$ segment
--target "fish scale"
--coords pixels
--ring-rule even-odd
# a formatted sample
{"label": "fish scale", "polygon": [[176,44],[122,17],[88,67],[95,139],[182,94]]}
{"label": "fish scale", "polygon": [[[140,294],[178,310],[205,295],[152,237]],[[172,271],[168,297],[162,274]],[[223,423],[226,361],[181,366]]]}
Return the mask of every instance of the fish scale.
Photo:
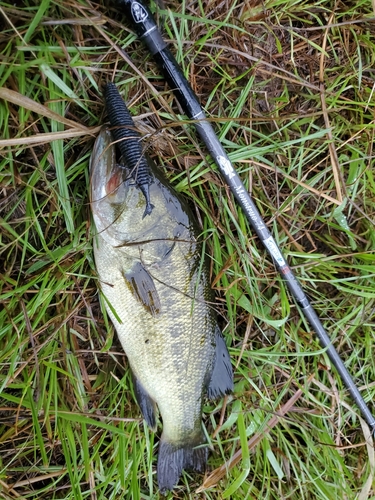
{"label": "fish scale", "polygon": [[[118,258],[115,250],[100,237],[100,254],[95,250],[95,256],[99,274],[106,273],[106,280],[111,286],[102,283],[102,289],[106,297],[112,304],[116,304],[116,311],[122,320],[122,324],[109,312],[128,357],[134,374],[142,383],[143,387],[158,402],[159,410],[163,417],[164,430],[170,435],[181,437],[195,427],[198,417],[200,431],[201,407],[201,396],[205,380],[206,373],[210,368],[214,352],[213,339],[215,330],[216,320],[214,312],[206,302],[207,298],[212,299],[212,295],[206,291],[207,286],[204,282],[194,291],[197,273],[195,273],[187,286],[186,279],[186,267],[181,266],[184,250],[175,253],[167,262],[170,276],[166,276],[165,267],[150,271],[162,305],[161,313],[155,318],[149,314],[145,314],[143,306],[134,295],[128,295],[123,276],[130,264],[123,260],[121,265],[116,267],[110,277],[106,271]],[[196,297],[194,306],[190,297],[175,290],[187,287],[191,297],[195,293]],[[196,382],[193,386],[187,383],[190,377]],[[202,344],[202,332],[207,333]],[[197,250],[195,260],[201,258]],[[142,364],[131,360],[142,360]],[[172,404],[173,412],[169,411]],[[197,393],[198,397],[191,397]],[[164,398],[167,393],[170,397]]]}

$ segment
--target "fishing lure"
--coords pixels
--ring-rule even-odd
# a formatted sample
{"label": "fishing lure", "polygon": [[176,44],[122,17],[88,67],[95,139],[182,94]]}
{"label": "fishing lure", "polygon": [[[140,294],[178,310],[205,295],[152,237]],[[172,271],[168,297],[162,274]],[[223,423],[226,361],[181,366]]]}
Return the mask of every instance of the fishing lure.
{"label": "fishing lure", "polygon": [[146,207],[143,216],[150,215],[154,206],[151,204],[150,197],[149,187],[152,181],[148,164],[141,147],[140,138],[140,134],[135,130],[135,126],[131,116],[115,84],[110,82],[105,85],[103,90],[108,118],[112,127],[111,131],[115,140],[118,144],[124,162],[130,171],[130,175],[145,197],[146,201]]}

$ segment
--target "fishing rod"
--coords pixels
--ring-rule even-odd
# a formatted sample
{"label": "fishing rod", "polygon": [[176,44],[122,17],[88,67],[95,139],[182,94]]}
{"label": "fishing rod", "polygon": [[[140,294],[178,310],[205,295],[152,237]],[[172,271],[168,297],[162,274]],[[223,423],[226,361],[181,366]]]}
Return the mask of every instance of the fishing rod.
{"label": "fishing rod", "polygon": [[144,42],[154,59],[162,70],[167,81],[188,117],[193,120],[198,133],[211,155],[241,208],[244,212],[251,226],[272,258],[275,266],[286,283],[289,290],[316,334],[321,344],[326,350],[328,356],[334,366],[370,428],[375,436],[375,419],[333,345],[313,307],[290,268],[275,240],[268,229],[257,208],[233,166],[218,138],[211,124],[207,119],[197,97],[189,84],[177,62],[167,46],[148,7],[139,0],[118,0],[125,13],[131,21],[138,37]]}

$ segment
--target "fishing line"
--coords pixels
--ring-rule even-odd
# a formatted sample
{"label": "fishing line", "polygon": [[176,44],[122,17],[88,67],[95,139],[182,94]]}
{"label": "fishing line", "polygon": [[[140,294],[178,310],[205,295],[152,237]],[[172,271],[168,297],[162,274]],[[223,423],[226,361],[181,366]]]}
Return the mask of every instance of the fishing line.
{"label": "fishing line", "polygon": [[130,20],[131,20],[136,33],[145,44],[153,57],[163,72],[165,78],[188,117],[193,120],[197,131],[207,148],[238,203],[243,210],[251,226],[265,247],[295,300],[300,307],[309,324],[315,332],[321,344],[326,350],[328,356],[361,412],[364,419],[370,427],[371,432],[375,434],[375,419],[332,343],[315,311],[289,266],[275,240],[268,229],[260,214],[222,146],[211,124],[207,119],[197,97],[186,79],[173,55],[168,48],[149,9],[139,0],[117,0]]}

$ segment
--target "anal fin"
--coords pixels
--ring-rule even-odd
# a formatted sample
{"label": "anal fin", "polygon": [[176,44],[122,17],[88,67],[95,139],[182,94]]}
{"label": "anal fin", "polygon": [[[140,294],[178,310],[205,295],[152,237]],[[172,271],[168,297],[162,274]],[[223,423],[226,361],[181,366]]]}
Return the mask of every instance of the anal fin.
{"label": "anal fin", "polygon": [[143,387],[139,381],[133,373],[133,382],[134,390],[137,402],[139,406],[143,417],[149,427],[154,431],[156,430],[156,404]]}
{"label": "anal fin", "polygon": [[215,331],[216,351],[214,364],[207,390],[208,398],[211,399],[215,399],[220,397],[233,391],[233,372],[228,351],[220,330],[217,325]]}

